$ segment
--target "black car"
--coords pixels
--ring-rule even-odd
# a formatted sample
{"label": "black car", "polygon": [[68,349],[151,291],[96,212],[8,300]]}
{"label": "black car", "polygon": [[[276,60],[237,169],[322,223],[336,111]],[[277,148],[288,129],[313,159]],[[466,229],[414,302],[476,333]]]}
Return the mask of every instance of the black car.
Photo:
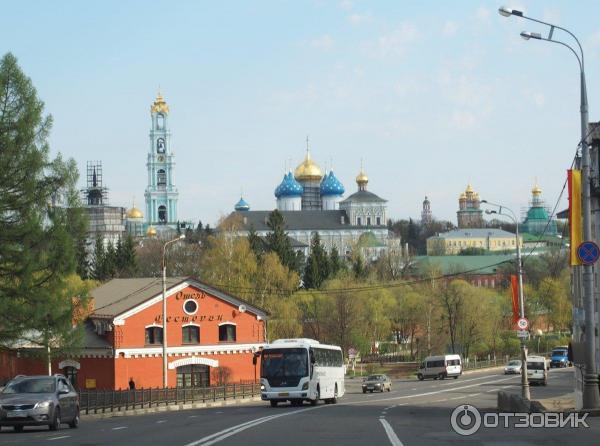
{"label": "black car", "polygon": [[0,394],[0,427],[11,426],[18,432],[22,431],[24,426],[32,426],[47,425],[50,430],[58,430],[62,423],[68,423],[71,428],[78,427],[80,416],[78,394],[69,381],[62,374],[52,376],[20,376],[8,382]]}

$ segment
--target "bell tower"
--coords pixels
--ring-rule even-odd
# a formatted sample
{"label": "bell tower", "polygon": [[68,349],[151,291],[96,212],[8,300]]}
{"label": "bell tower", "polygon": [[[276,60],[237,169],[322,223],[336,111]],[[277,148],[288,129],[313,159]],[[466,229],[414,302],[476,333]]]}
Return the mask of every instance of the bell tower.
{"label": "bell tower", "polygon": [[168,124],[169,107],[159,92],[151,108],[151,129],[149,133],[150,145],[147,161],[148,184],[145,192],[146,216],[148,225],[158,227],[168,227],[176,229],[178,219],[177,210],[178,192],[173,180],[174,158],[170,140],[171,134]]}

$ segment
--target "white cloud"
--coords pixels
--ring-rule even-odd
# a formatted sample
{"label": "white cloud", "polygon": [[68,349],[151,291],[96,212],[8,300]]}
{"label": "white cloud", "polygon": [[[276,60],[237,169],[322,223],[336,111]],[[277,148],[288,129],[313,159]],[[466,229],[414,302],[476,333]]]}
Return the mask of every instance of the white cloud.
{"label": "white cloud", "polygon": [[488,22],[491,15],[491,13],[490,9],[483,6],[481,6],[476,10],[475,17],[476,19],[481,22]]}
{"label": "white cloud", "polygon": [[443,35],[448,37],[453,36],[455,35],[458,29],[458,26],[456,22],[449,20],[444,23],[442,30]]}
{"label": "white cloud", "polygon": [[334,44],[334,39],[328,34],[326,34],[322,36],[312,40],[309,44],[314,48],[315,48],[327,51],[333,48]]}
{"label": "white cloud", "polygon": [[456,110],[452,113],[451,120],[452,124],[456,127],[463,130],[468,129],[475,127],[477,121],[475,116],[473,112],[465,110]]}
{"label": "white cloud", "polygon": [[365,45],[366,48],[369,53],[383,58],[390,56],[400,56],[404,54],[409,45],[418,39],[419,35],[417,29],[412,23],[404,22],[397,28],[392,31],[382,35],[374,42],[370,42]]}
{"label": "white cloud", "polygon": [[368,14],[353,13],[348,16],[348,21],[353,25],[359,25],[361,24],[370,22],[373,18]]}

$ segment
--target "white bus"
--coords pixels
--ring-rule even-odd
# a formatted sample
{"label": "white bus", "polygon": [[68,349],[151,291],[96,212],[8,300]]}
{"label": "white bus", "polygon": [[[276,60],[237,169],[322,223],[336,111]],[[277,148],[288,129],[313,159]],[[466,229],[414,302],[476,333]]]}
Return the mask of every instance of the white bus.
{"label": "white bus", "polygon": [[257,353],[254,359],[261,358],[260,376],[261,388],[261,399],[267,401],[274,407],[280,402],[290,401],[292,405],[301,405],[304,401],[308,401],[315,406],[319,400],[323,400],[328,404],[335,404],[338,398],[345,394],[344,375],[345,370],[341,347],[322,344],[314,339],[302,339],[283,339],[277,340],[265,346],[262,351]]}

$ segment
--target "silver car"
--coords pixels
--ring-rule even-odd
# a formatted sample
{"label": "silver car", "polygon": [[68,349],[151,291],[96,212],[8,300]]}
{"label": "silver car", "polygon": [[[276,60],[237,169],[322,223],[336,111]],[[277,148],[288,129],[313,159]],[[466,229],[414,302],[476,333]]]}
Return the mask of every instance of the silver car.
{"label": "silver car", "polygon": [[365,393],[368,391],[372,393],[373,391],[384,392],[386,389],[389,393],[391,390],[391,386],[392,384],[390,378],[383,374],[376,375],[371,375],[366,378],[365,379],[362,384],[362,392]]}
{"label": "silver car", "polygon": [[52,376],[24,376],[18,377],[9,382],[0,393],[0,427],[11,426],[18,432],[22,431],[24,426],[34,426],[47,425],[50,430],[58,430],[62,423],[68,423],[71,428],[78,427],[80,415],[78,394],[67,379],[62,374]]}
{"label": "silver car", "polygon": [[504,369],[504,374],[521,374],[522,365],[521,360],[510,360],[507,364]]}

